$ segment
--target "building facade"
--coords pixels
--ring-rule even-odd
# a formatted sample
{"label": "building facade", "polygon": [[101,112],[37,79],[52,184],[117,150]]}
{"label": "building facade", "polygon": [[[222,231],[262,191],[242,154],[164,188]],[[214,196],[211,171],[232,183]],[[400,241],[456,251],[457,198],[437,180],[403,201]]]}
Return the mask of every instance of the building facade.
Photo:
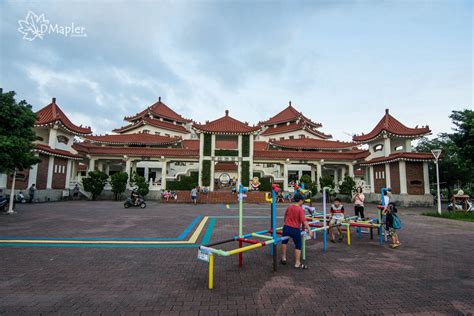
{"label": "building facade", "polygon": [[[136,172],[149,180],[151,198],[158,197],[170,181],[177,181],[184,176],[197,175],[199,186],[208,187],[210,191],[225,190],[240,184],[248,186],[253,177],[267,178],[273,183],[279,183],[285,191],[292,191],[291,182],[307,174],[314,182],[323,176],[331,176],[337,185],[347,176],[353,177],[364,189],[370,200],[376,201],[382,187],[392,187],[393,198],[402,204],[419,205],[428,205],[432,203],[429,187],[428,164],[433,159],[430,153],[412,152],[412,141],[430,133],[428,126],[411,128],[396,120],[387,110],[382,118],[369,133],[354,136],[351,142],[334,141],[331,135],[321,131],[322,124],[314,122],[296,109],[291,104],[269,119],[252,125],[232,117],[227,110],[221,118],[201,123],[183,117],[174,111],[159,98],[157,102],[138,113],[124,118],[127,124],[105,135],[93,135],[89,127],[78,126],[71,122],[61,110],[53,97],[52,103],[37,112],[35,152],[43,160],[31,169],[23,172],[15,188],[24,190],[34,183],[42,194],[39,199],[57,199],[67,194],[67,190],[77,184],[86,171],[101,170],[110,175],[123,170],[129,174]],[[10,187],[10,178],[4,175],[0,181],[0,187]]]}

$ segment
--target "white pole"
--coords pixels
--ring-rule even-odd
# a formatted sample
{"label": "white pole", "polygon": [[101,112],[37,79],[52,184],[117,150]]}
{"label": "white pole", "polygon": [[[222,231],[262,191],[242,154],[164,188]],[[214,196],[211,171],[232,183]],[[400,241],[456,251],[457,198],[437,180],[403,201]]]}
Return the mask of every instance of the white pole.
{"label": "white pole", "polygon": [[7,213],[9,214],[13,213],[13,206],[15,195],[14,191],[15,191],[16,172],[16,169],[15,168],[13,175],[12,183],[11,188],[9,204],[9,208]]}
{"label": "white pole", "polygon": [[438,214],[441,215],[441,207],[440,190],[439,173],[439,165],[438,160],[437,158],[435,163],[436,165],[437,183],[437,196],[438,210]]}

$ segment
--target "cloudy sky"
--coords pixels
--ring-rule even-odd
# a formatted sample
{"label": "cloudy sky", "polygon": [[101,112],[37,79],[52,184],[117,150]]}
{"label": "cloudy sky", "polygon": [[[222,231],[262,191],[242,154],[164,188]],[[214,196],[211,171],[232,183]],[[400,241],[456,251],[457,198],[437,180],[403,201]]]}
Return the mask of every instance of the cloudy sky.
{"label": "cloudy sky", "polygon": [[[393,115],[409,126],[429,124],[435,133],[450,131],[451,125],[448,116],[451,110],[473,107],[473,46],[472,33],[473,1],[449,0],[441,1],[194,1],[0,1],[1,62],[0,85],[4,90],[16,90],[19,99],[26,99],[36,111],[56,97],[61,108],[78,124],[91,125],[95,133],[105,133],[124,124],[123,117],[140,111],[153,103],[161,96],[165,103],[184,116],[199,121],[217,118],[228,108],[232,116],[253,123],[270,117],[287,106],[289,100],[298,109],[315,121],[323,123],[322,131],[333,134],[336,139],[349,140],[351,134],[369,131],[389,107]],[[52,32],[28,41],[17,29],[30,11],[45,18],[51,25],[84,27],[85,37],[68,37]]]}

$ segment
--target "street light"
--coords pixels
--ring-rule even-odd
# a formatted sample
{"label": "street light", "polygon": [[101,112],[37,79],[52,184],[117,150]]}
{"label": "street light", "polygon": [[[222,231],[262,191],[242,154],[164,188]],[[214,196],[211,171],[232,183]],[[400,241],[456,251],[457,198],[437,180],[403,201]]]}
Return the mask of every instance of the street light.
{"label": "street light", "polygon": [[442,150],[440,149],[435,149],[431,150],[431,152],[433,155],[435,159],[436,168],[437,184],[437,196],[438,210],[438,214],[441,215],[441,204],[440,191],[439,172],[439,158],[441,154]]}

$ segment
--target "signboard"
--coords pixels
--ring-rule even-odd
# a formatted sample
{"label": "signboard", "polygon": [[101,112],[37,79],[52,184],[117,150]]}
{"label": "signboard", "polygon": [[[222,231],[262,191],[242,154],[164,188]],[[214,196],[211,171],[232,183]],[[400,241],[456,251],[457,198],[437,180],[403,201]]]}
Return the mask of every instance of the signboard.
{"label": "signboard", "polygon": [[231,178],[229,174],[227,173],[222,173],[219,178],[219,182],[222,184],[229,184],[229,183],[231,180]]}
{"label": "signboard", "polygon": [[200,260],[204,261],[209,262],[209,254],[201,251],[202,250],[198,250],[198,260]]}

